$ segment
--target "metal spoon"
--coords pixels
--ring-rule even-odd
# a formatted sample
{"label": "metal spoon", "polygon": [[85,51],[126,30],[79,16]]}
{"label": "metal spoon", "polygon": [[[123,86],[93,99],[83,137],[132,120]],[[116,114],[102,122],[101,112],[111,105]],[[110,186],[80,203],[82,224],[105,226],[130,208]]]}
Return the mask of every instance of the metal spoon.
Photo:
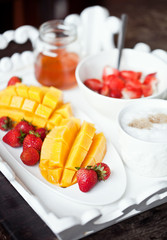
{"label": "metal spoon", "polygon": [[118,46],[117,44],[118,51],[118,55],[117,66],[118,71],[120,67],[120,63],[122,54],[122,50],[124,47],[125,36],[127,21],[128,18],[126,14],[122,14],[121,17],[121,26],[118,38]]}

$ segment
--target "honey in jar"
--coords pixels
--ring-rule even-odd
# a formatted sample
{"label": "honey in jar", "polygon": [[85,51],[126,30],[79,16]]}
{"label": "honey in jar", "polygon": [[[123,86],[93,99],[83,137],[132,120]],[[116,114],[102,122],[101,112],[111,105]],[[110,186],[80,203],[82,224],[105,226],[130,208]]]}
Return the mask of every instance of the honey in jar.
{"label": "honey in jar", "polygon": [[75,70],[77,65],[79,61],[79,49],[76,43],[77,38],[76,29],[74,25],[67,25],[61,20],[55,20],[44,23],[40,28],[39,31],[39,41],[37,41],[35,51],[36,56],[35,65],[35,76],[38,82],[46,86],[52,86],[56,87],[60,89],[68,89],[72,87],[76,84],[75,74]]}

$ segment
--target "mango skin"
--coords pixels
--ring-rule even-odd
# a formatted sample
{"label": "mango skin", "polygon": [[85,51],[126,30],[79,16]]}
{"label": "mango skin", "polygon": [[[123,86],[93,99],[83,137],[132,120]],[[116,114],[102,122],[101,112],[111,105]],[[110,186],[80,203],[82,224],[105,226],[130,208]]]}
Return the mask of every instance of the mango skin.
{"label": "mango skin", "polygon": [[85,167],[89,165],[94,165],[97,163],[102,162],[106,152],[106,139],[103,133],[95,133],[96,130],[93,124],[85,121],[82,124],[80,128],[78,119],[71,118],[65,120],[58,126],[53,128],[50,132],[46,137],[43,143],[41,151],[41,155],[39,167],[40,167],[41,173],[46,180],[61,187],[69,187],[77,182],[76,175],[76,167]]}

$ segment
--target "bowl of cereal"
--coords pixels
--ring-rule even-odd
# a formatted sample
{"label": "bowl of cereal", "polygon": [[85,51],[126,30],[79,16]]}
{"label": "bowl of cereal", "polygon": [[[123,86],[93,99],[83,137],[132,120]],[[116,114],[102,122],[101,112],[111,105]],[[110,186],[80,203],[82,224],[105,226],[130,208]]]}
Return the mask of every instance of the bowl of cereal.
{"label": "bowl of cereal", "polygon": [[144,99],[150,99],[154,98],[165,99],[167,95],[167,64],[157,57],[150,53],[143,52],[132,49],[124,49],[122,55],[119,72],[116,68],[118,53],[117,48],[109,51],[103,51],[95,55],[92,55],[85,58],[78,64],[76,71],[76,77],[78,85],[86,101],[101,114],[115,120],[121,109],[129,102],[141,101]]}

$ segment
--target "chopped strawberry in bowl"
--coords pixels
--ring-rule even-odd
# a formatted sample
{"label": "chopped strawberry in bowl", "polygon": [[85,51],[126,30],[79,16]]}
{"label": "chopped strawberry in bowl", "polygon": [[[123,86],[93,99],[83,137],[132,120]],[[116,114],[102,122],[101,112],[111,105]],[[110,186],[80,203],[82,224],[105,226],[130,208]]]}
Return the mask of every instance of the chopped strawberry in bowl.
{"label": "chopped strawberry in bowl", "polygon": [[158,78],[156,77],[156,73],[152,73],[147,75],[144,77],[142,72],[133,71],[129,70],[124,70],[120,71],[108,65],[104,67],[103,72],[101,79],[86,79],[84,82],[85,86],[94,91],[105,96],[116,98],[132,99],[151,96],[155,91],[156,93],[158,82]]}
{"label": "chopped strawberry in bowl", "polygon": [[141,101],[142,99],[161,98],[163,99],[167,97],[167,64],[157,57],[152,54],[131,49],[123,49],[123,52],[119,71],[116,69],[118,52],[117,48],[109,51],[103,51],[95,55],[92,55],[85,58],[78,64],[76,71],[76,77],[78,85],[88,105],[92,107],[101,114],[115,120],[119,112],[128,102],[137,101]]}

